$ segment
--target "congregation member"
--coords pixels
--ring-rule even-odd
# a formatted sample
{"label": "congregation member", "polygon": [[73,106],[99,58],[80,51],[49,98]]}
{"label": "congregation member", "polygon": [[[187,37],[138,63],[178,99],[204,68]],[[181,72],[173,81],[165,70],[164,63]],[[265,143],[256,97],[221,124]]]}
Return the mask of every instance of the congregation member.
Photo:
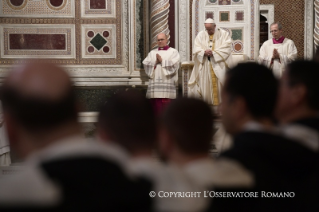
{"label": "congregation member", "polygon": [[158,114],[162,111],[165,106],[168,105],[171,100],[176,98],[176,88],[178,80],[178,71],[180,64],[180,57],[179,52],[175,49],[168,46],[168,36],[164,33],[159,33],[157,36],[157,42],[158,48],[152,50],[144,60],[143,62],[145,73],[149,76],[149,81],[147,90],[146,97],[150,99],[155,109],[155,113]]}
{"label": "congregation member", "polygon": [[130,158],[127,164],[127,168],[133,176],[144,178],[151,183],[152,187],[145,195],[148,196],[151,191],[154,191],[152,211],[166,211],[164,212],[175,211],[195,211],[193,205],[193,201],[189,201],[188,197],[176,197],[172,196],[168,198],[163,198],[164,192],[188,192],[195,191],[195,189],[182,171],[173,165],[169,164],[163,164],[159,159],[155,152],[157,135],[156,122],[151,103],[139,92],[132,90],[118,93],[109,100],[103,107],[99,116],[98,129],[98,136],[100,140],[107,144],[114,143],[121,147],[126,151]]}
{"label": "congregation member", "polygon": [[[282,133],[289,138],[293,139],[311,152],[318,154],[319,150],[319,85],[317,81],[319,77],[319,64],[313,61],[295,61],[289,64],[288,65],[280,83],[278,102],[276,110],[276,116],[281,125],[280,126]],[[306,191],[303,195],[304,196],[303,200],[305,204],[303,211],[319,211],[319,206],[317,202],[319,198],[319,174],[318,170],[319,164],[318,155],[317,159],[303,167],[303,171],[310,176],[304,179],[305,183],[303,186]]]}
{"label": "congregation member", "polygon": [[258,61],[262,64],[266,65],[268,68],[272,69],[276,77],[279,78],[281,77],[285,69],[286,65],[290,62],[294,61],[297,57],[297,49],[293,41],[283,36],[283,25],[279,22],[275,22],[270,25],[270,31],[273,37],[274,38],[267,40],[269,41],[264,42],[260,49]]}
{"label": "congregation member", "polygon": [[[222,94],[223,102],[221,107],[222,117],[222,121],[226,129],[233,137],[233,143],[232,147],[221,155],[216,164],[222,164],[230,169],[237,169],[243,176],[244,172],[250,179],[250,183],[245,182],[242,186],[235,186],[215,185],[215,192],[246,192],[246,196],[230,198],[215,198],[214,203],[212,208],[216,211],[234,211],[239,209],[247,211],[302,211],[308,207],[303,201],[303,196],[308,191],[303,186],[308,177],[312,164],[316,160],[316,155],[307,148],[293,140],[283,137],[274,125],[273,119],[278,91],[278,83],[272,71],[264,66],[253,63],[247,63],[245,64],[240,64],[227,73],[225,85]],[[218,172],[222,173],[224,171],[219,168]]]}
{"label": "congregation member", "polygon": [[209,105],[200,99],[190,98],[180,98],[171,103],[163,113],[161,119],[161,128],[159,136],[159,151],[168,163],[173,164],[184,172],[185,177],[188,178],[190,185],[195,186],[194,191],[200,191],[202,196],[195,198],[189,198],[188,201],[187,207],[180,208],[180,211],[205,211],[210,205],[211,198],[205,198],[203,192],[212,188],[212,186],[218,179],[213,177],[214,165],[213,160],[210,154],[211,144],[213,133],[213,113]]}
{"label": "congregation member", "polygon": [[63,69],[52,64],[44,63],[36,63],[32,61],[28,61],[10,72],[1,89],[1,98],[3,105],[4,119],[11,148],[24,163],[23,171],[0,180],[0,211],[110,211],[149,211],[150,203],[142,191],[149,191],[148,182],[135,180],[130,177],[124,166],[126,158],[125,154],[115,146],[86,141],[81,126],[77,120],[79,107],[76,100],[73,86],[68,75]]}
{"label": "congregation member", "polygon": [[222,86],[224,82],[225,74],[226,72],[232,64],[231,48],[232,42],[231,36],[228,32],[221,28],[217,28],[215,23],[213,19],[209,18],[204,22],[205,30],[199,32],[195,39],[194,44],[193,53],[194,67],[188,83],[189,91],[189,95],[194,97],[199,98],[205,101],[210,105],[218,106],[221,101],[220,94]]}

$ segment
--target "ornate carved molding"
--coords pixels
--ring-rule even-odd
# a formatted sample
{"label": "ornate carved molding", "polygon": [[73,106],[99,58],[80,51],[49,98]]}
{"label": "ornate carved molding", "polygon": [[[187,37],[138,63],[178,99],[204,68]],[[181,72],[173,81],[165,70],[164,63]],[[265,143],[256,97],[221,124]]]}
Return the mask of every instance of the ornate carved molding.
{"label": "ornate carved molding", "polygon": [[190,27],[189,18],[189,0],[185,0],[183,1],[179,1],[179,51],[181,59],[181,61],[185,61],[189,60],[190,43],[189,32]]}
{"label": "ornate carved molding", "polygon": [[169,9],[170,5],[169,0],[152,0],[151,13],[150,17],[151,39],[151,49],[153,49],[157,47],[157,35],[162,32],[168,35],[168,43],[169,45],[170,36],[170,32],[168,26],[168,19]]}
{"label": "ornate carved molding", "polygon": [[305,22],[304,39],[304,56],[306,59],[310,59],[313,57],[314,39],[314,22],[313,18],[314,14],[314,1],[312,0],[305,0],[305,10],[304,14],[305,18]]}

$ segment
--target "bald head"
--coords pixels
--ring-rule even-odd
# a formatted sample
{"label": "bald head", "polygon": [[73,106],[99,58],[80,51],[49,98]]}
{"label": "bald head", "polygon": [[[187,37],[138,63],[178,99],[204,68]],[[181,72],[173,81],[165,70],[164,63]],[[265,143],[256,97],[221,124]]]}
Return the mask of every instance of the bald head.
{"label": "bald head", "polygon": [[70,88],[71,82],[67,73],[61,68],[53,64],[47,63],[37,63],[34,61],[29,61],[29,62],[13,69],[10,73],[4,85],[5,87],[9,87],[19,92],[22,96],[29,97],[34,97],[42,99],[50,100],[57,100],[63,97]]}
{"label": "bald head", "polygon": [[33,132],[36,131],[47,130],[59,126],[64,123],[71,121],[76,122],[77,118],[77,114],[75,97],[70,79],[67,73],[62,68],[50,63],[38,63],[34,61],[26,61],[26,63],[18,67],[15,67],[9,74],[2,87],[1,93],[1,97],[4,113],[9,115],[20,125]]}
{"label": "bald head", "polygon": [[165,47],[167,44],[168,40],[168,36],[164,33],[159,33],[157,36],[157,41],[158,47]]}

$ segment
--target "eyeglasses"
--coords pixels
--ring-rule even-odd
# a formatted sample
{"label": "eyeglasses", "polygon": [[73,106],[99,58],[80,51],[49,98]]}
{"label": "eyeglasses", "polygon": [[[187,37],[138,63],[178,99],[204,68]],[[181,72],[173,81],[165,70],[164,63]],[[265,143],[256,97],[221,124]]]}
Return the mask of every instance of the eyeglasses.
{"label": "eyeglasses", "polygon": [[270,33],[281,31],[279,30],[273,30],[269,32],[272,32]]}
{"label": "eyeglasses", "polygon": [[159,39],[156,41],[164,41],[166,39]]}

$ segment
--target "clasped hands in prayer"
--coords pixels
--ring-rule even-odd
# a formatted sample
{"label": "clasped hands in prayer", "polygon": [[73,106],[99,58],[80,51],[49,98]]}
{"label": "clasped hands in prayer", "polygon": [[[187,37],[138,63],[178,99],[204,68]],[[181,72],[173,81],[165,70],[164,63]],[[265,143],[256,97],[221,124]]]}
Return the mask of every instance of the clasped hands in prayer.
{"label": "clasped hands in prayer", "polygon": [[272,60],[276,59],[280,59],[280,57],[279,53],[277,49],[274,49],[273,52]]}
{"label": "clasped hands in prayer", "polygon": [[158,64],[162,63],[162,59],[160,55],[158,54],[156,54],[156,64]]}
{"label": "clasped hands in prayer", "polygon": [[212,57],[213,55],[213,54],[212,50],[208,49],[209,50],[205,50],[204,55],[205,56]]}

